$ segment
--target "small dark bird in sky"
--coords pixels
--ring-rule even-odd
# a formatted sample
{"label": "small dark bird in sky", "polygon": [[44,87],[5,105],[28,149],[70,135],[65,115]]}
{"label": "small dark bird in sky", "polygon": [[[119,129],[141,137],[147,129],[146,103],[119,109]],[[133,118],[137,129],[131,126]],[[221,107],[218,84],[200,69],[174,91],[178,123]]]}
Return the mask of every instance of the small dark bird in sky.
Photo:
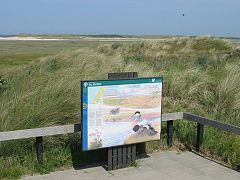
{"label": "small dark bird in sky", "polygon": [[184,12],[182,15],[183,16],[185,16]]}

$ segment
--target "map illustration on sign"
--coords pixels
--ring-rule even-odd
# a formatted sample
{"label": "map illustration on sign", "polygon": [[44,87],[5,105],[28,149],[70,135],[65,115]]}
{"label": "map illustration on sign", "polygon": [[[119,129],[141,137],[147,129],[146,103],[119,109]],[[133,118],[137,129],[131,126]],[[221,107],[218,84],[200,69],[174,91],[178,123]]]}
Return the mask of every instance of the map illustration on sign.
{"label": "map illustration on sign", "polygon": [[162,83],[163,79],[159,76],[154,78],[144,78],[120,80],[110,80],[88,81],[82,81],[82,146],[84,151],[89,150],[137,143],[160,139],[161,125],[161,112],[162,90]]}

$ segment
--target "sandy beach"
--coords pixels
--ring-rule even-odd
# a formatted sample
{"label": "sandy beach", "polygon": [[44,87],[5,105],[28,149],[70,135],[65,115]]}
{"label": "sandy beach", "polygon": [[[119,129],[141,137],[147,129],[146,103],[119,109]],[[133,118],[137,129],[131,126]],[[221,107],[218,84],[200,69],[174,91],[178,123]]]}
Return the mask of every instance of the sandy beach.
{"label": "sandy beach", "polygon": [[28,37],[20,37],[14,36],[12,37],[0,37],[0,40],[13,41],[58,41],[65,40],[69,40],[71,39],[67,39],[51,38],[44,38]]}
{"label": "sandy beach", "polygon": [[0,42],[1,40],[6,41],[71,41],[77,41],[81,40],[88,41],[110,41],[108,42],[114,41],[118,42],[129,41],[134,41],[147,40],[152,41],[157,40],[163,40],[163,38],[152,39],[144,38],[133,38],[115,37],[108,37],[110,38],[102,37],[87,37],[69,38],[51,38],[33,37],[23,37],[14,36],[10,37],[0,37]]}

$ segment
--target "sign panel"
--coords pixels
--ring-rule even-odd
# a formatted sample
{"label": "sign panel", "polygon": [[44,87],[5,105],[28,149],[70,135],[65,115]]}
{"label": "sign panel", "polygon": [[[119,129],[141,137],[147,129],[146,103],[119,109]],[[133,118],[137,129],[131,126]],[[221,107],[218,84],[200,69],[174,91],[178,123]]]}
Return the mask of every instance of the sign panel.
{"label": "sign panel", "polygon": [[119,80],[110,80],[82,81],[82,125],[82,147],[84,151],[89,150],[137,143],[160,139],[161,123],[161,112],[162,90],[163,81],[162,77],[155,77],[151,78],[143,78]]}

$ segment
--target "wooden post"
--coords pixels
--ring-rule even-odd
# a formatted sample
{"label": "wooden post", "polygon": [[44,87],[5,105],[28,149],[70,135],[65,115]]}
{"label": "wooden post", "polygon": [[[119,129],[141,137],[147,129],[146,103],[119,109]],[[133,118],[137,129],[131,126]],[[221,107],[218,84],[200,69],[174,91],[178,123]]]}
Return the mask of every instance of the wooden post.
{"label": "wooden post", "polygon": [[41,135],[40,137],[36,137],[36,147],[37,159],[38,163],[42,164],[43,162],[43,152],[44,148],[43,143],[43,139]]}
{"label": "wooden post", "polygon": [[127,166],[127,148],[128,147],[124,146],[122,148],[122,166],[125,167]]}
{"label": "wooden post", "polygon": [[132,162],[131,159],[132,153],[132,149],[131,145],[128,145],[127,148],[127,166],[130,166]]}
{"label": "wooden post", "polygon": [[122,165],[123,155],[123,148],[121,147],[117,147],[117,152],[118,156],[117,163],[120,165]]}
{"label": "wooden post", "polygon": [[116,168],[118,165],[118,154],[117,147],[113,147],[112,149],[113,155],[112,159],[113,157],[112,163],[113,169],[117,169]]}
{"label": "wooden post", "polygon": [[112,148],[108,148],[108,171],[113,170],[113,165],[112,160],[113,158],[112,159],[113,156],[112,151],[113,153]]}
{"label": "wooden post", "polygon": [[167,121],[167,145],[171,147],[173,142],[173,120],[169,120],[171,121]]}
{"label": "wooden post", "polygon": [[[131,165],[132,162],[135,161],[136,157],[136,145],[134,144],[132,145],[120,146],[116,147],[108,148],[108,170],[111,170],[123,167],[127,167],[127,166]],[[128,79],[137,78],[138,75],[137,72],[128,72],[124,73],[109,73],[108,75],[108,79]]]}
{"label": "wooden post", "polygon": [[136,144],[133,144],[132,147],[132,153],[131,160],[133,163],[136,159]]}
{"label": "wooden post", "polygon": [[197,134],[196,147],[196,151],[199,152],[202,144],[204,131],[204,125],[199,123],[197,123]]}

